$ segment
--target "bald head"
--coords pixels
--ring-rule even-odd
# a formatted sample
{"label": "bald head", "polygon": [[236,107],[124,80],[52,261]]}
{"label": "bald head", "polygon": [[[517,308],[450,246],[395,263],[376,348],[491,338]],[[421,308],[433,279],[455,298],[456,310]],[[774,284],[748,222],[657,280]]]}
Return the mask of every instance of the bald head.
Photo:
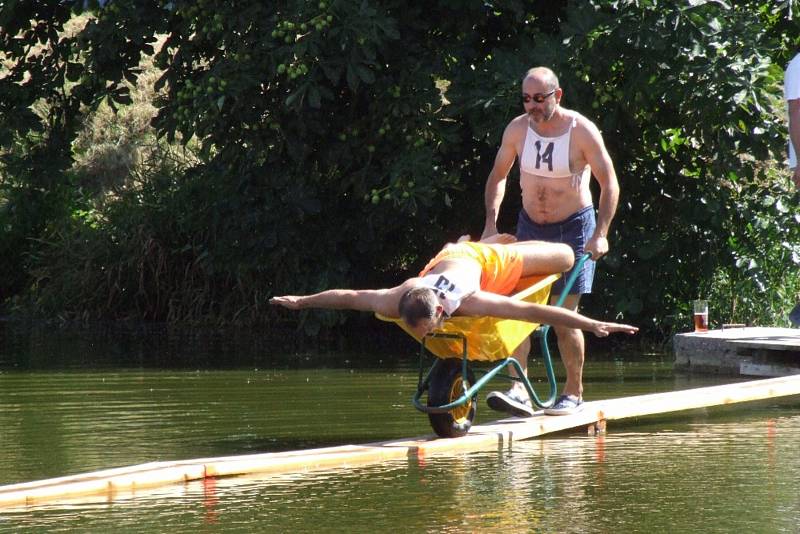
{"label": "bald head", "polygon": [[528,70],[523,80],[523,84],[525,80],[532,79],[547,86],[548,90],[559,88],[559,82],[557,77],[553,71],[546,67],[535,67]]}

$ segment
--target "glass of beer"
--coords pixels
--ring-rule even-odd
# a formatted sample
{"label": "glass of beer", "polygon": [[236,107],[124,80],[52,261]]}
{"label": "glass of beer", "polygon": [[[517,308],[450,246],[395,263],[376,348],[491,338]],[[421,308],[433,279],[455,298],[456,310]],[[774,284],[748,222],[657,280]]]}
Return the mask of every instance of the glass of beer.
{"label": "glass of beer", "polygon": [[693,308],[694,326],[695,332],[708,332],[708,300],[693,300]]}

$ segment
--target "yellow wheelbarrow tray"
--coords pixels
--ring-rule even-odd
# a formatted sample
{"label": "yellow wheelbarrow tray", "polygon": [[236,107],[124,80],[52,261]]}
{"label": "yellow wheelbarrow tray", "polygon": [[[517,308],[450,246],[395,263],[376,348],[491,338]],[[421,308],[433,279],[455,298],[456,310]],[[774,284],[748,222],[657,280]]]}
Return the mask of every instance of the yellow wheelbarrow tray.
{"label": "yellow wheelbarrow tray", "polygon": [[[379,319],[395,323],[421,343],[418,387],[411,401],[415,408],[427,414],[435,433],[442,437],[458,437],[467,433],[475,417],[478,391],[495,376],[522,383],[536,408],[545,408],[552,405],[557,395],[557,386],[547,339],[550,326],[530,322],[492,317],[476,317],[456,316],[445,321],[440,329],[420,339],[402,320],[375,314]],[[544,368],[549,384],[549,394],[545,400],[541,400],[518,361],[510,355],[531,334],[539,336]],[[544,305],[548,303],[552,285],[560,276],[560,274],[522,278],[510,298]],[[561,306],[583,265],[590,255],[586,253],[577,263],[555,305]],[[494,365],[488,370],[481,369],[482,376],[476,381],[471,363]],[[424,373],[427,352],[436,357],[429,370]],[[517,376],[500,373],[510,366],[514,368]],[[427,390],[427,403],[422,403],[422,397]]]}

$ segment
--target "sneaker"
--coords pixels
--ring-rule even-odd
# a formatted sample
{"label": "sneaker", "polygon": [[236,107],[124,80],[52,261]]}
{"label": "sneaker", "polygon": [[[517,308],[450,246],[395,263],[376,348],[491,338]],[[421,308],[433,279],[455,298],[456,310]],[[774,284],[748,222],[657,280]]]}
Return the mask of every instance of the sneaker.
{"label": "sneaker", "polygon": [[510,390],[505,393],[497,391],[493,391],[488,394],[486,400],[489,407],[494,410],[508,413],[514,416],[521,417],[530,417],[534,415],[534,411],[529,398],[523,398],[520,393],[515,390]]}
{"label": "sneaker", "polygon": [[573,395],[560,395],[551,407],[543,409],[546,415],[569,415],[575,413],[581,409],[582,409],[583,399]]}
{"label": "sneaker", "polygon": [[789,314],[789,318],[792,324],[796,326],[800,327],[800,303],[798,303]]}

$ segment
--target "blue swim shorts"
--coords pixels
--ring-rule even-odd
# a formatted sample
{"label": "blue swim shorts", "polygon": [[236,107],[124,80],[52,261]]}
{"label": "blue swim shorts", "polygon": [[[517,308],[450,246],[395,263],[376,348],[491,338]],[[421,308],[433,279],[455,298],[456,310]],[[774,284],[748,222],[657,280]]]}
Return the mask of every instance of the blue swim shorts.
{"label": "blue swim shorts", "polygon": [[[530,240],[564,243],[573,248],[576,260],[584,255],[584,247],[595,231],[596,223],[594,206],[590,205],[583,208],[566,219],[557,223],[539,224],[532,221],[524,210],[520,211],[518,221],[516,237],[519,241]],[[590,259],[585,262],[581,272],[576,279],[569,294],[586,294],[591,293],[593,282],[596,262]],[[571,269],[566,273],[553,285],[552,292],[553,297],[560,295],[566,281],[572,273]]]}

